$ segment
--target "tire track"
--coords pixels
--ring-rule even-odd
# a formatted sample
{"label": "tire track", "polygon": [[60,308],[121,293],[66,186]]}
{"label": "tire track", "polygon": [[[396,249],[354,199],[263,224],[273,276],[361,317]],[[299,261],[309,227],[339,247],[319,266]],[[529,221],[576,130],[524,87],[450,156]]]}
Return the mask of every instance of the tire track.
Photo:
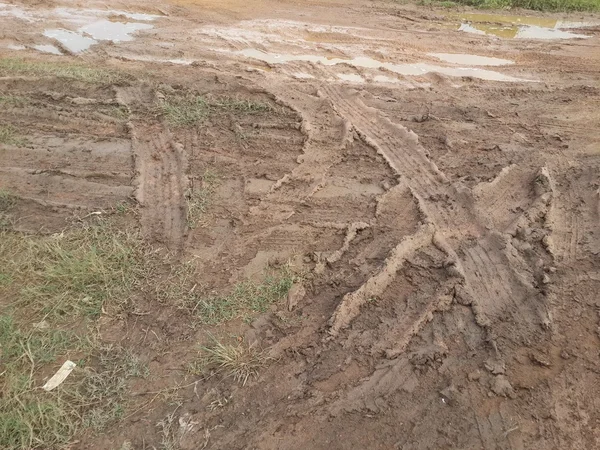
{"label": "tire track", "polygon": [[[391,166],[404,180],[418,202],[421,209],[441,241],[449,240],[443,246],[462,273],[464,289],[480,324],[489,325],[502,320],[503,312],[516,308],[519,313],[515,315],[520,320],[531,323],[536,321],[527,302],[527,290],[532,289],[522,283],[504,252],[505,244],[495,230],[485,229],[489,221],[478,214],[472,192],[463,190],[452,184],[433,162],[428,159],[416,136],[404,127],[395,124],[375,110],[364,105],[356,93],[348,93],[335,86],[321,86],[320,93],[330,99],[337,113],[349,120],[366,142],[382,154]],[[373,292],[382,289],[378,274],[371,278],[355,293],[349,294],[343,299],[331,319],[331,333],[336,336],[340,330],[348,326],[351,320],[359,314],[358,298],[368,298]],[[426,242],[421,239],[420,245],[429,245],[431,241]],[[512,292],[516,285],[519,292]],[[498,203],[492,200],[491,205]]]}
{"label": "tire track", "polygon": [[[128,124],[132,141],[132,148],[135,160],[136,176],[134,183],[136,190],[136,198],[142,207],[140,220],[143,234],[150,239],[164,244],[170,249],[176,252],[182,251],[187,225],[187,207],[185,195],[188,188],[186,146],[175,141],[169,130],[159,123],[148,123],[132,114],[131,120]],[[129,109],[130,113],[153,98],[148,88],[136,87],[117,90],[117,99]]]}

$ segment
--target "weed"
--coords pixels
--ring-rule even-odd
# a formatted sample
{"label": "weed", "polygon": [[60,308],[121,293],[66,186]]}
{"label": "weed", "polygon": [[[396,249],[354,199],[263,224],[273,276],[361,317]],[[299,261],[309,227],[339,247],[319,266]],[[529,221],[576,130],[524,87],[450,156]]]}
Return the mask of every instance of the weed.
{"label": "weed", "polygon": [[136,377],[144,378],[148,376],[148,368],[140,362],[139,358],[123,348],[112,346],[100,346],[96,352],[97,356],[91,358],[95,364],[84,369],[85,373],[79,384],[77,393],[74,400],[76,404],[84,400],[86,408],[81,417],[84,426],[97,430],[101,430],[111,423],[122,418],[125,406],[125,397],[128,378]]}
{"label": "weed", "polygon": [[126,75],[113,70],[95,68],[71,63],[62,63],[36,62],[13,58],[0,58],[0,76],[12,76],[16,75],[37,76],[54,76],[60,78],[75,80],[89,83],[112,84],[124,81],[128,78]]}
{"label": "weed", "polygon": [[180,97],[170,96],[160,102],[158,106],[160,111],[169,124],[176,126],[190,126],[195,125],[205,119],[209,114],[209,106],[205,99],[199,96],[185,97]]}
{"label": "weed", "polygon": [[161,443],[160,450],[175,450],[179,448],[178,442],[176,434],[177,430],[177,423],[175,419],[177,410],[179,407],[178,405],[176,409],[169,414],[163,419],[157,423],[157,427],[160,428],[161,438]]}
{"label": "weed", "polygon": [[27,98],[21,96],[17,96],[8,94],[0,94],[0,105],[7,107],[17,107],[24,106],[27,102]]}
{"label": "weed", "polygon": [[201,179],[201,184],[200,189],[192,190],[187,197],[187,223],[189,227],[193,229],[198,225],[199,221],[206,211],[211,202],[219,180],[217,174],[207,169]]}
{"label": "weed", "polygon": [[11,145],[21,146],[25,144],[25,139],[19,136],[16,128],[11,125],[0,125],[0,144],[4,144]]}
{"label": "weed", "polygon": [[[9,450],[37,448],[51,449],[64,446],[82,427],[101,429],[121,416],[124,408],[125,380],[141,372],[136,363],[132,369],[132,358],[125,350],[115,347],[101,347],[68,331],[35,329],[25,332],[17,326],[13,316],[0,316],[0,337],[3,384],[0,397],[0,448]],[[50,392],[40,391],[39,386],[44,383],[40,375],[46,367],[55,366],[59,357],[84,351],[90,360],[94,360],[94,367],[77,368],[63,384]]]}
{"label": "weed", "polygon": [[136,286],[139,279],[146,273],[147,267],[144,263],[144,250],[140,239],[133,233],[117,229],[106,222],[101,222],[57,235],[36,237],[7,232],[0,233],[0,266],[5,274],[23,286],[13,304],[28,309],[30,315],[43,314],[51,318],[72,320],[78,317],[94,318],[99,316],[107,300],[112,300],[114,306],[121,307],[125,302],[127,294]]}
{"label": "weed", "polygon": [[190,261],[173,268],[169,277],[156,285],[156,293],[159,299],[165,303],[174,304],[191,312],[200,324],[220,324],[233,319],[241,317],[250,320],[253,313],[265,312],[269,306],[287,296],[291,287],[298,277],[291,269],[289,264],[277,269],[269,270],[261,282],[247,280],[236,284],[228,295],[207,295],[203,287],[199,287],[195,281],[196,276],[194,262]]}
{"label": "weed", "polygon": [[236,284],[231,293],[224,295],[209,296],[196,298],[196,296],[192,299],[195,303],[191,309],[202,324],[219,324],[241,316],[249,312],[256,313],[265,312],[269,306],[285,297],[288,293],[296,278],[289,268],[285,267],[282,271],[269,273],[261,283],[256,283],[252,281],[244,281]]}
{"label": "weed", "polygon": [[171,125],[177,127],[193,126],[200,123],[219,110],[235,113],[255,114],[256,113],[272,111],[272,107],[268,104],[248,99],[230,98],[221,98],[214,101],[210,101],[203,97],[198,95],[178,96],[172,95],[160,100],[158,104],[158,111],[167,121]]}
{"label": "weed", "polygon": [[204,374],[209,370],[232,378],[244,386],[251,377],[257,377],[259,369],[264,366],[268,358],[264,352],[260,351],[255,347],[243,345],[242,343],[230,344],[225,344],[218,341],[212,336],[213,342],[212,346],[207,347],[205,346],[201,347],[201,355],[197,363],[199,366],[203,367]]}
{"label": "weed", "polygon": [[112,208],[113,212],[120,215],[132,214],[136,214],[136,207],[129,202],[125,201],[118,201]]}
{"label": "weed", "polygon": [[262,112],[268,112],[274,110],[269,104],[249,99],[229,98],[223,98],[214,102],[214,106],[230,111],[237,112],[241,112],[251,114]]}
{"label": "weed", "polygon": [[17,197],[9,191],[5,189],[0,189],[0,212],[5,212],[11,209],[16,203]]}
{"label": "weed", "polygon": [[129,111],[127,107],[119,105],[120,106],[113,106],[109,108],[106,112],[106,114],[119,120],[127,120],[129,117]]}

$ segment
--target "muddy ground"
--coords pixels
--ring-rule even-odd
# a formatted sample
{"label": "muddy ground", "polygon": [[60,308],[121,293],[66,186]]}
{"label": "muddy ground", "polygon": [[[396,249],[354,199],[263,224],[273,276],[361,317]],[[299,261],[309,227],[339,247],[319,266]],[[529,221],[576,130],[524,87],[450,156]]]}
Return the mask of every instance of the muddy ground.
{"label": "muddy ground", "polygon": [[[104,306],[95,326],[102,341],[131,349],[148,367],[148,376],[128,381],[126,411],[103,430],[81,429],[72,440],[72,449],[513,449],[600,449],[600,228],[600,28],[596,25],[567,30],[583,37],[561,39],[500,38],[492,34],[459,32],[461,11],[370,1],[231,1],[111,2],[25,2],[0,7],[0,119],[8,134],[0,146],[0,186],[15,199],[3,214],[5,228],[25,236],[63,233],[96,216],[116,217],[120,226],[139,230],[159,268],[136,289],[118,314]],[[154,15],[139,22],[153,25],[120,42],[101,40],[82,53],[43,34],[45,29],[74,29],[101,13],[80,11],[83,7]],[[277,300],[266,308],[197,320],[202,296],[226,295],[242,282],[259,282],[270,270],[294,273]],[[260,352],[260,362],[243,381],[218,370],[191,370],[201,346],[219,338]],[[598,17],[536,15],[543,23],[595,21]],[[445,61],[432,53],[466,54],[508,60]],[[43,372],[45,379],[71,355],[66,351]],[[117,11],[105,14],[113,23],[134,20]],[[36,52],[34,45],[53,45],[60,55]],[[81,12],[57,13],[61,6]]]}

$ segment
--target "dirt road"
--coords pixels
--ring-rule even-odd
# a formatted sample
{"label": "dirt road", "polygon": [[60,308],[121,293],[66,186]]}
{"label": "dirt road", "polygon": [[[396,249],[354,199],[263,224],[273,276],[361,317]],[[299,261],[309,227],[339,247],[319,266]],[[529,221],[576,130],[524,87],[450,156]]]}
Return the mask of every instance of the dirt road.
{"label": "dirt road", "polygon": [[[229,1],[111,2],[34,2],[0,4],[0,112],[5,134],[0,153],[0,187],[18,198],[8,217],[15,232],[58,233],[74,220],[125,205],[149,246],[172,255],[151,289],[133,295],[131,308],[121,314],[103,314],[98,323],[101,339],[133,349],[148,365],[150,377],[129,384],[130,406],[105,432],[83,431],[72,448],[259,449],[600,449],[600,228],[600,18],[588,15],[477,16],[471,11],[435,9],[380,1]],[[282,265],[295,274],[289,295],[255,315],[210,316],[199,325],[196,315],[206,302],[184,303],[196,290],[217,296]],[[206,336],[229,338],[260,351],[261,363],[243,380],[188,370]],[[191,269],[179,292],[166,294],[160,283],[181,276],[181,268]]]}

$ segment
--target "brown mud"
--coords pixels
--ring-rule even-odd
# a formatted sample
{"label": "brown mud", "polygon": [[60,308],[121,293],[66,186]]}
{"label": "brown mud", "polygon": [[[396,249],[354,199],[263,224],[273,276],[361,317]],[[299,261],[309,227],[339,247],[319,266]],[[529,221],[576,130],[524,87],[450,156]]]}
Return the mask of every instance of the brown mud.
{"label": "brown mud", "polygon": [[[1,14],[0,56],[50,64],[76,64],[128,73],[124,79],[95,82],[62,79],[51,74],[0,74],[0,94],[27,99],[2,103],[0,122],[11,125],[26,141],[0,144],[0,186],[19,197],[10,219],[17,231],[51,234],[88,215],[124,204],[137,210],[136,217],[146,241],[194,264],[194,285],[224,293],[237,281],[259,277],[269,266],[287,261],[303,276],[301,294],[247,323],[238,319],[221,326],[198,326],[184,309],[156,298],[139,298],[131,315],[101,319],[101,336],[138,351],[150,367],[149,379],[131,386],[132,405],[123,419],[102,435],[85,434],[71,448],[166,448],[157,423],[175,410],[175,448],[198,449],[580,449],[600,448],[600,346],[599,327],[600,251],[600,28],[577,28],[586,38],[560,40],[506,39],[457,31],[457,19],[428,8],[384,2],[238,2],[174,2],[105,2],[95,7],[157,15],[152,29],[139,31],[130,42],[101,41],[82,54],[45,55],[28,46],[55,42],[43,37],[43,29],[72,26],[52,13],[54,6],[81,7],[67,2],[13,4],[34,14],[49,13],[52,21],[25,23]],[[185,370],[209,332],[233,335],[268,352],[268,363],[243,386],[227,377],[194,378]],[[215,109],[196,126],[174,125],[155,111],[169,97],[203,96],[212,105],[233,98],[241,107]],[[505,66],[460,66],[429,55],[438,52],[469,54],[515,61]],[[218,177],[199,223],[190,223],[189,199],[204,188],[209,171]],[[154,393],[179,386],[175,403]],[[241,51],[249,49],[278,57],[249,58]],[[22,51],[7,48],[18,43],[28,47]]]}

